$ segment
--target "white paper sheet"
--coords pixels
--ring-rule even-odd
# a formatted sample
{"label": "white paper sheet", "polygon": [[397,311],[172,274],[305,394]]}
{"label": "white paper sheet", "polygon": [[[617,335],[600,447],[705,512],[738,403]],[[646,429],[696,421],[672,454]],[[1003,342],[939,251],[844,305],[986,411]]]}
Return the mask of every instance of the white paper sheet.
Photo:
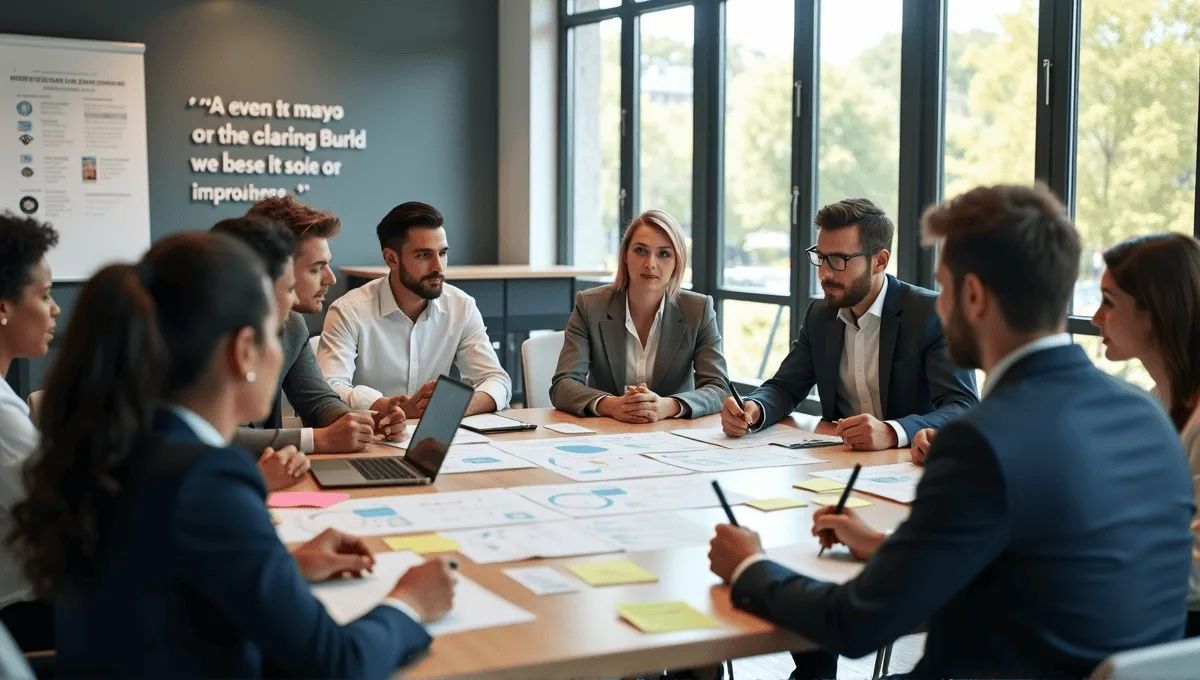
{"label": "white paper sheet", "polygon": [[442,535],[459,543],[459,552],[478,564],[485,564],[518,561],[536,558],[552,558],[615,552],[619,550],[606,540],[586,530],[577,522],[568,521],[564,522],[552,522],[451,532],[443,532]]}
{"label": "white paper sheet", "polygon": [[[486,444],[492,442],[487,436],[467,430],[459,428],[456,432],[454,437],[451,443],[453,448],[460,445],[479,444]],[[416,424],[420,422],[410,420],[407,424],[407,428],[403,439],[397,442],[385,441],[377,438],[376,443],[400,449],[407,449],[409,443],[416,430]]]}
{"label": "white paper sheet", "polygon": [[504,569],[503,573],[531,591],[536,595],[548,595],[578,592],[581,584],[550,566],[536,566]]}
{"label": "white paper sheet", "polygon": [[346,501],[322,510],[305,510],[298,513],[275,513],[284,521],[276,527],[282,541],[289,542],[304,541],[331,527],[355,536],[394,535],[435,532],[460,529],[530,523],[563,519],[561,514],[504,489],[486,489],[470,491],[447,492],[365,498]]}
{"label": "white paper sheet", "polygon": [[537,466],[525,460],[499,450],[487,444],[474,444],[461,446],[452,446],[438,474],[452,474],[487,471],[532,468]]}
{"label": "white paper sheet", "polygon": [[774,425],[759,431],[740,438],[729,437],[719,428],[684,429],[671,431],[676,436],[730,449],[744,449],[762,447],[772,443],[786,444],[819,442],[834,446],[842,445],[841,437],[821,435],[797,428]]}
{"label": "white paper sheet", "polygon": [[714,527],[701,525],[674,512],[657,512],[648,514],[590,518],[575,521],[588,532],[601,537],[617,548],[627,551],[659,550],[708,543],[714,534]]}
{"label": "white paper sheet", "polygon": [[497,441],[492,444],[502,450],[523,458],[528,456],[549,454],[591,456],[667,453],[710,448],[707,444],[672,436],[666,433],[650,432],[553,438],[513,441]]}
{"label": "white paper sheet", "polygon": [[[366,614],[386,598],[402,574],[410,568],[424,562],[423,558],[411,552],[377,553],[375,567],[372,573],[360,579],[347,579],[312,585],[312,592],[325,606],[331,617],[340,624],[344,625]],[[473,630],[535,621],[535,615],[510,603],[467,578],[458,574],[452,610],[441,620],[425,625],[426,630],[434,637]]]}
{"label": "white paper sheet", "polygon": [[804,576],[841,585],[855,578],[862,570],[865,563],[855,560],[845,546],[836,546],[827,550],[821,557],[817,556],[820,549],[820,543],[815,538],[810,541],[798,544],[768,549],[767,554],[770,559]]}
{"label": "white paper sheet", "polygon": [[821,459],[806,454],[799,450],[790,450],[778,447],[762,446],[753,448],[729,450],[722,449],[664,454],[648,454],[650,458],[678,467],[699,472],[716,472],[766,467],[806,465],[827,462]]}
{"label": "white paper sheet", "polygon": [[[903,503],[910,503],[915,499],[916,489],[924,470],[920,467],[908,462],[888,465],[863,467],[855,483],[854,490],[894,500]],[[853,468],[813,472],[812,476],[820,477],[841,482],[847,484]]]}
{"label": "white paper sheet", "polygon": [[493,413],[485,413],[466,417],[462,419],[462,424],[481,429],[497,428],[518,427],[527,423]]}
{"label": "white paper sheet", "polygon": [[594,434],[596,431],[573,423],[559,423],[542,426],[547,429],[560,434]]}
{"label": "white paper sheet", "polygon": [[[637,480],[517,487],[510,490],[543,506],[574,517],[600,516],[719,506],[719,502],[712,488],[710,478],[698,474]],[[726,500],[731,504],[742,504],[753,498],[725,488]]]}
{"label": "white paper sheet", "polygon": [[576,481],[609,480],[641,478],[689,474],[687,470],[660,462],[638,454],[625,454],[588,456],[557,452],[549,452],[544,451],[531,451],[521,454],[528,460],[543,468]]}

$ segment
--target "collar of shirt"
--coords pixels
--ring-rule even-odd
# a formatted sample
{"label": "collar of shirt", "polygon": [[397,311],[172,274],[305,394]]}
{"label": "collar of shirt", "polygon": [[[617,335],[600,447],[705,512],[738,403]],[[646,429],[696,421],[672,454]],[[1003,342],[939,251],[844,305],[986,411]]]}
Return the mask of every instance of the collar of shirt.
{"label": "collar of shirt", "polygon": [[[394,313],[403,313],[399,308],[390,284],[390,277],[386,276],[378,280],[380,284],[376,291],[378,302],[377,308],[380,317],[386,317]],[[434,314],[442,311],[444,304],[441,297],[428,301],[426,308],[417,319],[428,318]]]}
{"label": "collar of shirt", "polygon": [[[888,277],[885,275],[880,291],[871,305],[863,316],[873,316],[877,318],[881,318],[888,288]],[[849,307],[845,307],[838,311],[838,318],[843,321],[846,325],[851,326],[857,330],[859,326],[859,320],[853,317],[853,313]]]}
{"label": "collar of shirt", "polygon": [[[627,291],[626,296],[626,328],[632,335],[640,340],[640,336],[632,318]],[[664,294],[654,318],[648,338],[647,345],[649,341],[649,335],[654,333],[656,329],[660,326],[665,307],[666,296]]]}
{"label": "collar of shirt", "polygon": [[211,447],[222,448],[226,447],[229,443],[211,423],[193,411],[177,404],[168,404],[169,410],[183,421],[192,431],[195,436],[203,443]]}
{"label": "collar of shirt", "polygon": [[1072,344],[1071,334],[1060,333],[1043,337],[1016,348],[995,364],[981,389],[980,397],[985,398],[999,382],[1005,373],[1020,360],[1036,352]]}

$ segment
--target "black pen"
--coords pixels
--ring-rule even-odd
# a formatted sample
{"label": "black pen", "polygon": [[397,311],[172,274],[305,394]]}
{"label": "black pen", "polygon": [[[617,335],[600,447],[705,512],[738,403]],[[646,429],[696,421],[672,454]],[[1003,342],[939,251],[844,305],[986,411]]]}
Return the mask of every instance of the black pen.
{"label": "black pen", "polygon": [[744,410],[744,401],[743,399],[734,386],[733,382],[730,379],[727,383],[731,394],[740,409]]}
{"label": "black pen", "polygon": [[[856,464],[852,472],[840,498],[832,514],[842,514],[844,507],[856,481],[862,466],[861,464]],[[818,554],[819,558],[826,549],[823,545]]]}
{"label": "black pen", "polygon": [[715,492],[728,518],[731,525],[736,527],[740,526],[737,521],[730,506],[727,501],[718,481],[713,480],[712,485]]}

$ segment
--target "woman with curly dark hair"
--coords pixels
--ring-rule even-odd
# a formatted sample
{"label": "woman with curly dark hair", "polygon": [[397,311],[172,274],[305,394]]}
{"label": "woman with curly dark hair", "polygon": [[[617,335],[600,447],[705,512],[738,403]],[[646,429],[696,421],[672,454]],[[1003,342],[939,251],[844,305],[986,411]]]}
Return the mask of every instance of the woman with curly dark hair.
{"label": "woman with curly dark hair", "polygon": [[[21,465],[37,448],[39,436],[25,401],[18,397],[4,379],[15,359],[40,357],[46,354],[54,332],[59,309],[51,295],[52,277],[45,255],[59,240],[54,228],[29,218],[20,218],[6,212],[0,216],[0,537],[12,528],[11,510],[25,494],[20,475]],[[0,550],[0,619],[23,651],[53,649],[53,609],[48,603],[30,600],[31,591],[9,552]]]}

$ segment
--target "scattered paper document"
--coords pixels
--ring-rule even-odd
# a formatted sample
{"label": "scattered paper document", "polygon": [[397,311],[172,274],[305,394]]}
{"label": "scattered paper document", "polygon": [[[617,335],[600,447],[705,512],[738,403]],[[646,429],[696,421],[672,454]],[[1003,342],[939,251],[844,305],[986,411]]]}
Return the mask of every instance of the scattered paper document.
{"label": "scattered paper document", "polygon": [[596,431],[573,423],[559,423],[542,426],[547,429],[560,434],[594,434]]}
{"label": "scattered paper document", "polygon": [[479,430],[505,429],[510,428],[518,428],[529,425],[529,423],[493,413],[483,413],[478,415],[468,416],[462,419],[461,424]]}
{"label": "scattered paper document", "polygon": [[396,537],[389,537],[384,539],[385,544],[394,551],[410,551],[420,554],[457,551],[459,546],[456,541],[437,534]]}
{"label": "scattered paper document", "polygon": [[592,586],[606,586],[653,582],[657,581],[657,576],[637,563],[627,560],[616,561],[579,563],[568,565],[568,569],[586,583]]}
{"label": "scattered paper document", "polygon": [[669,453],[710,448],[707,444],[672,436],[661,432],[635,433],[581,436],[492,442],[495,447],[519,457],[535,460],[529,456],[550,454],[587,456],[592,457],[610,455],[630,455],[660,453]]}
{"label": "scattered paper document", "polygon": [[541,523],[450,532],[445,532],[445,536],[456,541],[459,546],[458,551],[477,564],[486,564],[527,560],[535,558],[554,558],[615,552],[620,549],[599,536],[588,531],[576,522],[539,522]]}
{"label": "scattered paper document", "polygon": [[[475,444],[486,444],[492,441],[485,435],[459,428],[456,432],[452,441],[452,446]],[[396,448],[407,449],[409,443],[416,430],[416,424],[420,421],[409,421],[407,427],[406,431],[401,441],[396,442],[376,439],[376,443],[382,444]]]}
{"label": "scattered paper document", "polygon": [[301,507],[324,508],[349,499],[351,494],[345,493],[311,492],[279,492],[271,494],[268,498],[268,506],[279,508]]}
{"label": "scattered paper document", "polygon": [[837,446],[843,443],[840,437],[818,434],[790,426],[773,425],[760,431],[738,438],[727,436],[721,428],[682,429],[672,431],[673,435],[731,449],[740,449],[762,447],[770,443],[789,444],[808,443],[826,446]]}
{"label": "scattered paper document", "polygon": [[710,449],[699,451],[659,454],[648,454],[649,457],[667,464],[698,472],[717,472],[766,467],[792,466],[822,463],[827,461],[800,452],[773,446],[759,446],[754,448],[730,450],[726,449]]}
{"label": "scattered paper document", "polygon": [[689,470],[659,462],[638,454],[626,454],[590,456],[541,450],[522,453],[523,457],[545,469],[576,481],[609,480],[642,478],[689,474]]}
{"label": "scattered paper document", "polygon": [[764,512],[769,511],[802,507],[806,506],[805,502],[795,499],[780,497],[751,501],[746,504]]}
{"label": "scattered paper document", "polygon": [[[923,468],[908,462],[887,465],[862,467],[853,490],[890,499],[903,503],[911,503],[915,498],[917,486],[924,472]],[[846,484],[853,469],[839,469],[815,472],[812,475]]]}
{"label": "scattered paper document", "polygon": [[645,633],[661,633],[717,627],[718,621],[682,601],[666,601],[662,602],[627,603],[617,604],[617,610],[620,616]]}
{"label": "scattered paper document", "polygon": [[708,543],[713,535],[713,527],[701,525],[675,512],[664,511],[641,515],[627,515],[589,518],[575,521],[582,531],[599,536],[615,548],[631,552],[668,549]]}
{"label": "scattered paper document", "polygon": [[[720,502],[713,491],[710,478],[699,475],[678,476],[608,482],[592,482],[573,484],[514,487],[511,491],[543,506],[573,517],[583,517],[637,513],[720,506]],[[725,488],[726,501],[732,505],[744,503],[753,498]]]}
{"label": "scattered paper document", "polygon": [[503,573],[531,591],[536,595],[548,595],[578,592],[580,588],[578,582],[571,579],[552,567],[547,566],[512,568],[504,569]]}
{"label": "scattered paper document", "polygon": [[438,474],[452,474],[517,469],[534,468],[536,465],[486,444],[473,444],[469,445],[455,445],[451,447]]}
{"label": "scattered paper document", "polygon": [[837,545],[828,549],[819,558],[820,544],[817,538],[798,544],[768,549],[767,554],[768,558],[804,576],[836,584],[842,584],[856,577],[861,571],[865,563],[855,560],[844,545]]}
{"label": "scattered paper document", "polygon": [[[814,505],[829,506],[836,506],[840,500],[840,494],[817,495],[809,499]],[[850,496],[845,502],[844,507],[849,508],[857,508],[870,506],[874,503],[865,499],[854,496]]]}
{"label": "scattered paper document", "polygon": [[819,493],[834,491],[839,491],[845,487],[845,482],[841,482],[820,478],[814,478],[795,483],[793,487]]}
{"label": "scattered paper document", "polygon": [[[372,572],[362,578],[341,579],[312,585],[313,594],[321,601],[332,618],[341,625],[354,621],[370,611],[389,595],[402,574],[412,567],[422,563],[424,559],[412,552],[391,552],[376,555],[376,564]],[[535,615],[518,607],[460,574],[457,577],[453,607],[449,613],[439,621],[425,624],[426,630],[434,637],[473,630],[534,621]]]}

